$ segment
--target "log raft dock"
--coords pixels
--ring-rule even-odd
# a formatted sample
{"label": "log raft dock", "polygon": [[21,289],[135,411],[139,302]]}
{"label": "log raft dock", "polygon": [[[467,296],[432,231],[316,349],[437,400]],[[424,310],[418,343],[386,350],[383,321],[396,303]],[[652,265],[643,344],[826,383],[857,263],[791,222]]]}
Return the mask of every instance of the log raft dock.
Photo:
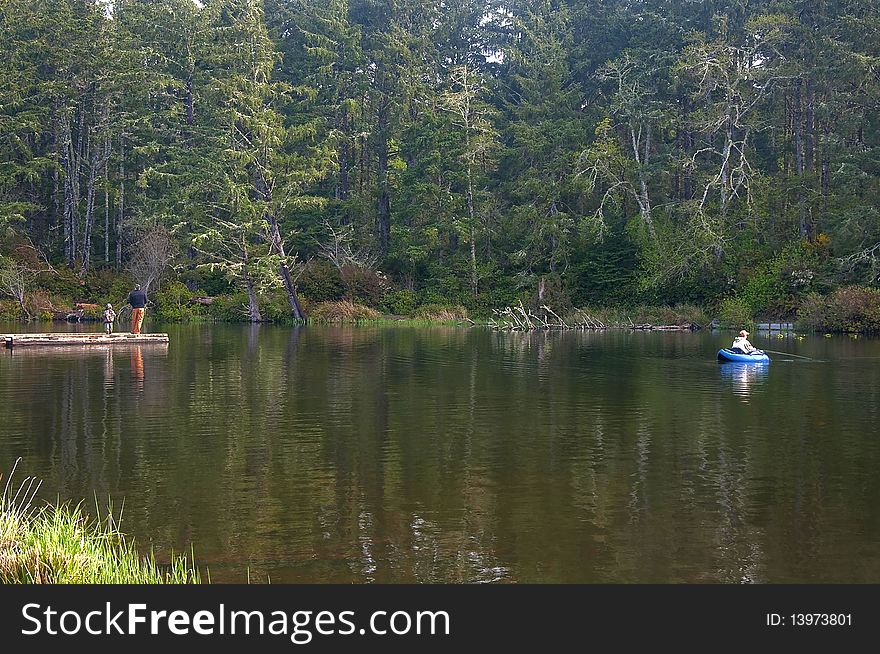
{"label": "log raft dock", "polygon": [[28,346],[80,346],[130,344],[169,344],[169,337],[167,333],[148,333],[134,334],[125,332],[106,334],[101,332],[71,333],[57,332],[59,333],[40,333],[6,334],[0,335],[7,349]]}

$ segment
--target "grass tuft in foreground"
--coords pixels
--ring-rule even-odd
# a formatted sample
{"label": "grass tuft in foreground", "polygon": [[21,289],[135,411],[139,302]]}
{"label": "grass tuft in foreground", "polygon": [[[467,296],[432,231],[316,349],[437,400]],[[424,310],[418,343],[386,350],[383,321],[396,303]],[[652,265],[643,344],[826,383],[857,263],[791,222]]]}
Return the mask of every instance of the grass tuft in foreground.
{"label": "grass tuft in foreground", "polygon": [[169,565],[159,565],[151,552],[149,557],[140,556],[131,539],[127,539],[119,529],[119,524],[110,510],[104,518],[94,519],[84,514],[81,505],[64,504],[35,507],[33,501],[40,484],[33,477],[26,478],[17,486],[13,486],[11,473],[0,497],[0,583],[75,584],[174,584],[202,583],[191,556],[175,556]]}

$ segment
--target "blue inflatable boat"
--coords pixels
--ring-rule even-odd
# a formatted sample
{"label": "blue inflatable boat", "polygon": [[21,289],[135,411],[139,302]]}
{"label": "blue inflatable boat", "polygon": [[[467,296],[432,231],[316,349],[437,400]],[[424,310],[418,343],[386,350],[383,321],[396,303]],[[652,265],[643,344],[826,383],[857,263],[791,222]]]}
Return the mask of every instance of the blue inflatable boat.
{"label": "blue inflatable boat", "polygon": [[719,350],[717,357],[720,362],[755,363],[770,363],[770,357],[762,351],[758,350],[750,354],[746,354],[727,348]]}

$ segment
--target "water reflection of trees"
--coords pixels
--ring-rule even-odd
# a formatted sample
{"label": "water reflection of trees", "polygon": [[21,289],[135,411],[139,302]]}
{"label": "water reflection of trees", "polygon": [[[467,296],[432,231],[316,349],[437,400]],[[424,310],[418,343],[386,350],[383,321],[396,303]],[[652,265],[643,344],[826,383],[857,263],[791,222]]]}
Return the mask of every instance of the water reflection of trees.
{"label": "water reflection of trees", "polygon": [[[627,334],[499,334],[483,330],[287,329],[258,326],[248,329],[182,328],[165,355],[142,354],[142,375],[130,352],[29,364],[16,360],[14,376],[0,375],[0,392],[17,379],[43,375],[41,412],[28,402],[12,410],[10,434],[32,434],[29,454],[44,464],[48,487],[69,498],[111,491],[126,498],[127,525],[156,544],[159,554],[194,543],[217,579],[241,579],[248,565],[254,578],[270,574],[274,580],[479,581],[757,581],[811,579],[809,565],[833,567],[833,555],[862,553],[862,576],[878,573],[877,557],[863,556],[878,522],[876,477],[871,471],[880,454],[857,434],[833,443],[814,428],[846,417],[847,405],[835,393],[806,407],[771,400],[775,395],[819,397],[827,376],[766,377],[746,407],[715,367],[702,372],[686,363],[700,341],[686,334],[661,339]],[[850,522],[868,530],[836,543],[828,536]],[[877,392],[866,400],[865,416],[877,414]],[[14,454],[8,444],[0,444],[4,460]]]}
{"label": "water reflection of trees", "polygon": [[138,420],[140,401],[160,406],[167,389],[162,385],[155,385],[135,403],[132,390],[139,387],[144,375],[144,359],[153,364],[167,355],[167,348],[151,346],[145,356],[138,347],[114,349],[96,346],[91,348],[38,348],[16,351],[4,360],[0,383],[3,395],[14,399],[4,402],[6,408],[2,429],[4,458],[22,456],[32,465],[43,464],[39,472],[45,480],[44,486],[63,497],[75,495],[83,486],[102,494],[115,487],[126,426]]}

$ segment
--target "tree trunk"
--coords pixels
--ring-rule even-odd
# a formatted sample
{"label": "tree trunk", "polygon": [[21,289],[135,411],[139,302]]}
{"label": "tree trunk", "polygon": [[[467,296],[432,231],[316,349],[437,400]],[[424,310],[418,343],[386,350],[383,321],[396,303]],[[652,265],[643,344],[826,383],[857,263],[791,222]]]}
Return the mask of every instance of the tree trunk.
{"label": "tree trunk", "polygon": [[[58,223],[58,219],[61,214],[60,196],[59,191],[60,187],[59,180],[59,171],[57,166],[53,166],[52,172],[53,186],[51,208],[51,218],[49,222],[50,229],[55,227]],[[58,112],[56,103],[54,110],[53,139],[55,152],[61,162],[63,155],[61,149],[61,139],[59,135],[59,121],[57,117]]]}
{"label": "tree trunk", "polygon": [[86,212],[81,255],[80,277],[84,277],[88,271],[90,263],[91,249],[91,241],[93,229],[94,218],[96,182],[100,168],[104,162],[100,160],[100,156],[96,147],[90,146],[91,149],[87,187]]}
{"label": "tree trunk", "polygon": [[339,200],[347,200],[349,196],[349,176],[348,165],[350,150],[350,145],[347,139],[344,138],[339,150],[339,164],[340,168],[339,177],[339,182],[336,195]]}
{"label": "tree trunk", "polygon": [[108,155],[108,160],[105,160],[104,167],[104,188],[105,210],[104,233],[104,264],[109,266],[109,230],[110,222],[109,218],[110,214],[109,205],[109,186],[108,163],[110,151],[110,142],[108,137],[107,151]]}
{"label": "tree trunk", "polygon": [[355,146],[356,152],[355,157],[358,162],[358,175],[357,179],[359,196],[363,196],[367,187],[368,166],[366,156],[366,143],[364,137],[355,142]]}
{"label": "tree trunk", "polygon": [[350,144],[347,138],[343,137],[339,152],[339,180],[337,185],[336,194],[337,199],[342,200],[347,200],[349,196],[349,169],[348,171],[350,152]]}
{"label": "tree trunk", "polygon": [[815,83],[810,77],[806,81],[805,129],[805,157],[804,166],[805,170],[808,174],[812,172],[814,168],[815,156]]}
{"label": "tree trunk", "polygon": [[785,127],[783,130],[783,173],[786,183],[786,189],[788,186],[788,180],[790,168],[790,156],[789,139],[793,129],[791,102],[789,93],[784,93],[785,117]]}
{"label": "tree trunk", "polygon": [[253,323],[262,322],[262,317],[257,299],[253,281],[250,275],[247,271],[245,274],[245,283],[248,300],[248,320]]}
{"label": "tree trunk", "polygon": [[640,173],[639,178],[640,183],[639,202],[640,214],[644,223],[647,227],[651,236],[656,239],[656,232],[653,223],[652,212],[647,184],[644,174]]}
{"label": "tree trunk", "polygon": [[119,186],[118,207],[115,230],[116,244],[116,267],[118,271],[122,266],[122,255],[124,215],[125,181],[124,154],[123,136],[120,133],[119,142]]}
{"label": "tree trunk", "polygon": [[379,168],[379,190],[377,206],[379,248],[382,255],[387,254],[390,246],[390,201],[387,176],[387,145],[380,150]]}
{"label": "tree trunk", "polygon": [[299,301],[296,287],[290,269],[286,260],[286,255],[284,246],[276,216],[273,214],[269,216],[270,233],[269,235],[272,250],[279,254],[281,261],[279,271],[289,302],[293,316],[295,320],[306,320],[306,316]]}
{"label": "tree trunk", "polygon": [[[690,157],[693,152],[693,136],[690,121],[690,100],[686,96],[683,100],[683,114],[682,149],[685,156]],[[681,199],[687,201],[693,199],[694,193],[693,172],[691,166],[686,165],[683,174],[683,178]]]}
{"label": "tree trunk", "polygon": [[288,264],[283,261],[280,267],[280,272],[288,298],[294,318],[297,320],[303,321],[307,318],[298,299],[297,293]]}
{"label": "tree trunk", "polygon": [[75,237],[74,228],[76,207],[78,200],[75,196],[75,166],[70,119],[69,115],[61,115],[61,140],[60,147],[61,165],[64,173],[63,186],[63,221],[64,257],[67,265],[72,268],[74,256]]}
{"label": "tree trunk", "polygon": [[729,202],[730,178],[730,158],[732,154],[733,144],[733,121],[731,113],[728,111],[725,134],[725,140],[721,172],[721,187],[720,191],[721,207],[721,212],[722,216],[726,216]]}
{"label": "tree trunk", "polygon": [[648,160],[650,149],[650,126],[646,126],[646,134],[644,146],[644,155],[640,151],[640,144],[636,137],[637,131],[634,125],[630,124],[629,127],[634,157],[638,167],[638,172],[639,188],[636,194],[641,217],[649,232],[652,238],[656,239],[656,232],[653,223],[650,201],[645,168],[648,164]]}
{"label": "tree trunk", "polygon": [[[340,113],[339,125],[342,136],[338,153],[339,161],[339,176],[335,194],[337,199],[346,202],[349,198],[350,186],[349,171],[351,152],[351,145],[349,137],[349,123],[347,111],[344,107]],[[341,218],[341,225],[348,225],[350,221],[347,206],[343,211]]]}
{"label": "tree trunk", "polygon": [[797,191],[799,214],[799,234],[802,239],[806,239],[809,233],[807,221],[806,205],[804,185],[804,151],[803,106],[802,88],[803,80],[798,79],[796,85],[795,105],[793,115],[794,130],[795,162],[797,181]]}
{"label": "tree trunk", "polygon": [[[811,78],[807,78],[806,85],[805,128],[805,149],[804,162],[805,176],[803,194],[808,189],[812,190],[814,186],[814,177],[813,173],[815,162],[815,83]],[[811,206],[806,207],[808,236],[814,239],[813,211]]]}
{"label": "tree trunk", "polygon": [[378,126],[379,139],[378,148],[378,189],[377,208],[378,230],[379,250],[383,256],[388,253],[390,242],[390,201],[388,183],[388,173],[389,151],[388,135],[386,130],[387,124],[386,108],[380,110]]}
{"label": "tree trunk", "polygon": [[[478,293],[478,280],[476,260],[476,220],[475,215],[472,173],[473,163],[469,160],[467,164],[467,199],[469,216],[470,236],[470,254],[472,295],[476,297]],[[466,151],[470,154],[470,143],[469,126],[466,124]]]}
{"label": "tree trunk", "polygon": [[[821,170],[821,179],[820,183],[822,198],[822,216],[827,215],[830,190],[830,156],[829,151],[830,147],[829,138],[830,130],[829,123],[825,121],[823,127],[824,142],[822,147]],[[821,222],[817,227],[817,231],[821,231]]]}
{"label": "tree trunk", "polygon": [[[270,245],[270,251],[279,255],[280,259],[279,273],[295,320],[301,321],[305,320],[306,316],[299,301],[296,288],[287,260],[284,243],[277,217],[274,213],[270,212],[266,217],[268,228],[267,239]],[[258,173],[255,180],[255,190],[269,206],[272,200],[272,191],[269,184],[262,174]]]}
{"label": "tree trunk", "polygon": [[68,262],[68,267],[73,268],[75,264],[79,228],[80,172],[89,144],[89,136],[87,127],[85,123],[85,99],[83,99],[82,105],[79,110],[78,131],[75,150],[72,158],[74,163],[72,180],[73,186],[72,191],[74,202],[73,212],[71,216],[71,245],[70,258]]}
{"label": "tree trunk", "polygon": [[470,240],[471,238],[470,249],[472,294],[475,298],[478,293],[478,279],[476,261],[476,231],[474,223],[472,222],[471,227]]}
{"label": "tree trunk", "polygon": [[185,84],[186,100],[186,124],[190,126],[194,125],[194,99],[192,78],[187,79]]}

